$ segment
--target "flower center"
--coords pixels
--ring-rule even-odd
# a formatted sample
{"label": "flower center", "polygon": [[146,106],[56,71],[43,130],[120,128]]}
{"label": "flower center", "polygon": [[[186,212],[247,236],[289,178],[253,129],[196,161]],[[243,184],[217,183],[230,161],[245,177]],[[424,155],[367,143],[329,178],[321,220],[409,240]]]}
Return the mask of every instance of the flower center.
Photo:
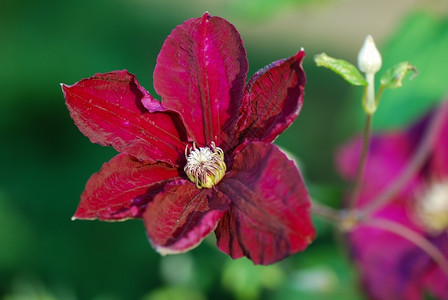
{"label": "flower center", "polygon": [[429,187],[423,194],[420,198],[417,203],[417,215],[422,223],[429,229],[437,233],[448,229],[448,180],[445,181],[432,183]]}
{"label": "flower center", "polygon": [[214,146],[216,145],[212,141],[210,147],[202,147],[196,148],[196,146],[193,142],[193,147],[186,147],[185,151],[185,155],[187,159],[187,162],[184,168],[185,173],[191,181],[195,183],[197,188],[210,188],[218,183],[223,177],[226,171],[226,165],[224,161],[224,154],[222,149]]}

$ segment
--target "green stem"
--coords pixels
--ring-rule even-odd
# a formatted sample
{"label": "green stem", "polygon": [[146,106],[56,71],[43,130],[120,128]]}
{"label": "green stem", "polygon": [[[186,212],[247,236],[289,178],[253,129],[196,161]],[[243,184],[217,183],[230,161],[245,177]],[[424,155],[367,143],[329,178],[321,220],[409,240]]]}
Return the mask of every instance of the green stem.
{"label": "green stem", "polygon": [[380,85],[379,90],[378,88],[377,94],[375,100],[375,106],[378,107],[379,102],[383,92],[385,89],[383,85]]}
{"label": "green stem", "polygon": [[376,105],[375,96],[374,85],[374,81],[375,73],[366,73],[367,88],[366,92],[365,109],[367,114],[373,114],[376,110],[377,106]]}
{"label": "green stem", "polygon": [[361,189],[364,172],[365,167],[367,159],[370,140],[371,131],[372,115],[368,113],[366,116],[363,137],[363,144],[362,151],[356,175],[348,205],[349,212],[353,212],[355,208],[357,200],[359,197]]}
{"label": "green stem", "polygon": [[312,201],[311,211],[313,214],[323,218],[334,223],[339,224],[342,220],[343,219],[341,215],[340,211],[334,209],[330,207],[316,202],[317,201]]}

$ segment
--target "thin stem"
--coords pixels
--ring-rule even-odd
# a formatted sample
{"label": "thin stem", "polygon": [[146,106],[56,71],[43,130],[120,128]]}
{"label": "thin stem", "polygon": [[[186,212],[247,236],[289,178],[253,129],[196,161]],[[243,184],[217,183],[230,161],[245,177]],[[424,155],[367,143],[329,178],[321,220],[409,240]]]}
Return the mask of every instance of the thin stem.
{"label": "thin stem", "polygon": [[377,94],[375,100],[375,104],[377,108],[379,103],[379,102],[383,92],[385,89],[383,85],[380,85],[379,90],[378,88]]}
{"label": "thin stem", "polygon": [[313,214],[323,218],[327,220],[338,224],[342,221],[342,217],[339,211],[334,209],[330,207],[316,202],[317,201],[312,201],[312,204],[311,211]]}
{"label": "thin stem", "polygon": [[371,114],[366,114],[366,116],[363,137],[363,144],[362,151],[356,175],[348,205],[349,211],[353,211],[355,207],[357,199],[358,199],[360,194],[365,167],[367,159],[368,152],[370,141],[371,130],[372,116]]}
{"label": "thin stem", "polygon": [[405,226],[401,224],[387,219],[379,218],[371,218],[362,222],[363,225],[382,229],[396,234],[406,239],[422,249],[422,250],[426,252],[442,270],[448,278],[448,262],[442,252],[428,240],[421,235]]}
{"label": "thin stem", "polygon": [[400,191],[422,166],[425,162],[429,155],[438,135],[444,120],[448,112],[448,101],[446,101],[444,105],[441,106],[430,122],[426,130],[423,138],[419,146],[407,166],[396,180],[382,193],[359,211],[359,216],[361,219],[373,214],[393,199],[396,194]]}
{"label": "thin stem", "polygon": [[367,114],[373,114],[376,110],[375,94],[374,85],[374,81],[375,73],[367,73],[365,74],[367,83],[366,98],[365,102],[366,104],[366,110]]}
{"label": "thin stem", "polygon": [[364,86],[364,89],[362,97],[362,104],[365,112],[367,113],[367,90],[368,90],[367,86]]}

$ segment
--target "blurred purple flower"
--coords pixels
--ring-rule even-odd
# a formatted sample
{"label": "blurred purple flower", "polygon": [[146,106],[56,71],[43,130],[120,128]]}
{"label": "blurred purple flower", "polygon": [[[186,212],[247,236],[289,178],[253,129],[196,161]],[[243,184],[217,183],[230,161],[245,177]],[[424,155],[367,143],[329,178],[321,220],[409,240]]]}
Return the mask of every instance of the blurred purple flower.
{"label": "blurred purple flower", "polygon": [[[408,240],[389,231],[361,224],[348,235],[353,258],[361,274],[363,285],[371,299],[385,300],[394,299],[403,299],[407,300],[424,299],[424,294],[430,294],[438,299],[448,299],[448,278],[439,265],[422,249]],[[386,219],[400,224],[426,238],[448,259],[448,115],[444,107],[443,123],[437,129],[437,137],[423,166],[387,204],[371,216],[372,219]],[[405,131],[393,132],[372,136],[368,159],[363,179],[362,189],[357,208],[361,208],[369,204],[395,181],[407,165],[421,142],[431,119],[437,111],[436,110]],[[346,179],[353,179],[356,175],[356,170],[361,151],[362,139],[358,138],[343,147],[336,158],[339,171]]]}
{"label": "blurred purple flower", "polygon": [[76,125],[92,142],[113,147],[120,152],[91,177],[87,184],[74,219],[122,220],[129,218],[143,218],[149,239],[154,248],[162,254],[184,252],[196,246],[211,232],[215,231],[218,247],[233,258],[247,256],[256,264],[270,264],[306,248],[316,235],[310,219],[310,200],[299,171],[295,165],[271,142],[296,119],[302,106],[305,75],[301,66],[304,52],[300,51],[292,57],[275,62],[258,72],[245,84],[248,65],[242,42],[236,29],[225,20],[205,13],[202,17],[188,20],[173,30],[166,40],[158,57],[154,75],[154,86],[162,101],[155,100],[126,70],[94,75],[71,86],[62,85],[67,107]]}

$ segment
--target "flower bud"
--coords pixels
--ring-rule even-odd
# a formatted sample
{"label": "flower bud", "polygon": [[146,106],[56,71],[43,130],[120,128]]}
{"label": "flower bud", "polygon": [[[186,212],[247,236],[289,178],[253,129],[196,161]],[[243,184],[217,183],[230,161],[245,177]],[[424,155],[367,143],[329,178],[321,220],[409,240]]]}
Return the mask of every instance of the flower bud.
{"label": "flower bud", "polygon": [[382,64],[382,60],[381,55],[376,47],[373,39],[371,35],[368,35],[365,40],[363,45],[358,55],[358,66],[361,71],[365,73],[376,73],[380,69]]}

